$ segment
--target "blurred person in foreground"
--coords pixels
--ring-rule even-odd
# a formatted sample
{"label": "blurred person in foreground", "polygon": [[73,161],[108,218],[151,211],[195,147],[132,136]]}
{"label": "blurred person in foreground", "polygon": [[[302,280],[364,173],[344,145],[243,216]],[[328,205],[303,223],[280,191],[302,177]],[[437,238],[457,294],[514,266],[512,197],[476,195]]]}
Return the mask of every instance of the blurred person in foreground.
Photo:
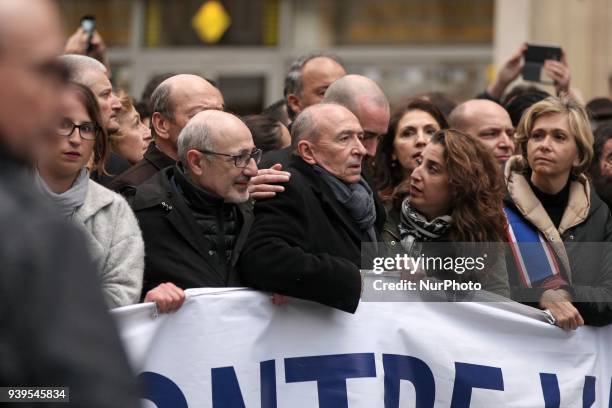
{"label": "blurred person in foreground", "polygon": [[248,188],[249,180],[257,175],[257,164],[261,156],[261,151],[255,147],[249,130],[241,120],[233,115],[216,110],[202,111],[194,116],[181,131],[178,142],[178,163],[159,172],[137,188],[133,202],[133,207],[142,229],[146,247],[145,270],[143,293],[145,302],[154,301],[162,313],[177,310],[185,299],[183,289],[202,287],[234,287],[242,285],[236,267],[238,258],[245,243],[253,220],[252,205],[247,202],[250,195]]}
{"label": "blurred person in foreground", "polygon": [[[505,171],[507,190],[505,209],[509,224],[508,235],[512,250],[508,258],[508,270],[513,299],[523,302],[530,302],[551,314],[556,325],[566,330],[575,329],[583,324],[602,325],[612,322],[612,218],[608,207],[596,194],[584,173],[589,167],[593,154],[593,140],[588,117],[584,107],[571,98],[564,96],[548,98],[535,104],[524,113],[517,131],[517,143],[521,148],[522,155],[513,157],[507,164]],[[518,244],[527,244],[528,251]]]}
{"label": "blurred person in foreground", "polygon": [[94,264],[88,256],[83,234],[39,201],[34,194],[31,179],[25,170],[24,163],[31,163],[41,138],[52,136],[61,115],[61,106],[65,93],[63,82],[66,76],[56,59],[63,47],[57,11],[50,2],[41,0],[22,1],[2,0],[0,4],[0,165],[0,224],[0,257],[3,263],[0,275],[0,383],[4,386],[70,386],[70,406],[75,407],[137,407],[138,403],[135,381],[101,292]]}
{"label": "blurred person in foreground", "polygon": [[240,273],[245,284],[260,290],[311,300],[351,313],[356,312],[361,292],[361,278],[359,267],[361,260],[361,243],[377,241],[376,220],[381,216],[374,203],[374,194],[361,175],[362,161],[367,152],[362,143],[363,131],[356,116],[339,104],[323,103],[308,107],[298,116],[292,126],[293,154],[287,168],[293,174],[283,193],[272,199],[257,201],[255,205],[255,220],[240,260]]}
{"label": "blurred person in foreground", "polygon": [[145,152],[152,139],[150,129],[142,123],[141,119],[130,98],[124,91],[120,91],[118,95],[121,104],[121,108],[117,116],[120,128],[115,134],[110,135],[109,140],[112,151],[131,163],[132,165],[142,160]]}
{"label": "blurred person in foreground", "polygon": [[104,162],[109,147],[95,98],[89,89],[79,84],[71,83],[61,120],[53,136],[46,138],[41,146],[34,177],[37,188],[45,199],[59,211],[62,216],[80,226],[86,234],[88,247],[98,267],[103,293],[110,309],[138,303],[142,286],[142,278],[144,266],[144,244],[136,218],[124,198],[90,179],[87,164],[92,156],[94,165]]}

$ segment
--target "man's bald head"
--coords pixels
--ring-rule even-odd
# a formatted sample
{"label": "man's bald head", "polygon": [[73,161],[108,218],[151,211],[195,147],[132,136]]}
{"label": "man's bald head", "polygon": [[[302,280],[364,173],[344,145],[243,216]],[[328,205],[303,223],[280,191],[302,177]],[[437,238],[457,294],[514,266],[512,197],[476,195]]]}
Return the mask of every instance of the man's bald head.
{"label": "man's bald head", "polygon": [[202,188],[222,198],[227,202],[237,203],[246,201],[249,197],[248,184],[250,178],[257,175],[257,168],[256,163],[253,159],[257,153],[249,129],[238,117],[222,111],[208,110],[196,114],[183,129],[180,134],[178,142],[178,154],[191,180]]}
{"label": "man's bald head", "polygon": [[200,76],[189,74],[181,74],[172,76],[161,82],[151,95],[151,105],[153,112],[158,112],[171,119],[175,110],[186,107],[193,109],[189,111],[190,117],[203,110],[210,109],[223,110],[224,104],[223,98],[219,90],[206,80]]}
{"label": "man's bald head", "polygon": [[349,185],[357,182],[361,179],[361,164],[366,151],[362,143],[363,131],[355,115],[343,106],[330,103],[321,103],[307,108],[298,116],[292,129],[296,153],[307,163],[311,165],[317,165]]}
{"label": "man's bald head", "polygon": [[[13,41],[26,38],[48,36],[61,48],[63,39],[57,10],[53,3],[47,0],[33,0],[29,1],[17,0],[2,0],[0,3],[0,56],[5,51],[13,51],[23,46],[18,42]],[[35,32],[39,29],[40,33]]]}
{"label": "man's bald head", "polygon": [[514,152],[515,147],[514,142],[514,129],[509,115],[505,109],[500,105],[490,100],[478,99],[466,101],[455,108],[451,113],[448,120],[450,127],[480,138],[482,142],[489,146],[499,163],[503,165]]}
{"label": "man's bald head", "polygon": [[23,1],[19,0],[1,0],[0,5],[0,126],[1,144],[15,155],[25,159],[31,159],[38,136],[54,131],[65,90],[56,59],[63,47],[63,39],[57,11],[51,2],[44,0]]}
{"label": "man's bald head", "polygon": [[367,150],[369,156],[374,156],[376,151],[379,136],[385,133],[389,124],[390,114],[390,109],[388,101],[384,93],[381,89],[375,82],[368,78],[360,75],[347,75],[334,82],[327,90],[322,102],[327,103],[336,103],[346,107],[350,111],[357,117],[364,131],[364,144]]}
{"label": "man's bald head", "polygon": [[188,74],[181,74],[170,77],[159,84],[151,96],[151,107],[153,112],[151,120],[152,129],[156,144],[165,154],[176,159],[176,146],[179,134],[190,119],[200,112],[207,110],[224,110],[224,101],[220,91],[209,82],[200,76]]}
{"label": "man's bald head", "polygon": [[292,124],[291,129],[292,146],[296,149],[298,144],[301,140],[308,140],[312,142],[316,142],[322,133],[333,130],[338,120],[343,117],[347,117],[357,119],[353,113],[345,107],[341,105],[333,103],[320,103],[306,108],[296,119]]}
{"label": "man's bald head", "polygon": [[182,130],[178,139],[178,150],[179,160],[186,165],[186,154],[190,149],[215,151],[217,147],[216,141],[226,136],[230,136],[235,132],[237,133],[248,129],[244,123],[237,117],[233,115],[222,111],[215,110],[201,111],[193,117]]}

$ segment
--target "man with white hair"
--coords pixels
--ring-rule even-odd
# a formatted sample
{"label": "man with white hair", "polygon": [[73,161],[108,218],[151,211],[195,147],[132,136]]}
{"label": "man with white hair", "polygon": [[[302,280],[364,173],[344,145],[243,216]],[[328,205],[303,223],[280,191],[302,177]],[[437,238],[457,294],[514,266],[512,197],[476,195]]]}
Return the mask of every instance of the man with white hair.
{"label": "man with white hair", "polygon": [[136,189],[133,201],[133,208],[142,230],[145,243],[145,267],[143,287],[144,301],[155,301],[161,313],[179,309],[184,299],[183,289],[198,287],[217,287],[242,286],[236,270],[238,257],[244,245],[253,219],[251,206],[247,202],[250,196],[249,181],[258,174],[257,164],[261,157],[261,150],[255,148],[250,131],[242,121],[234,115],[216,110],[208,110],[196,114],[181,131],[177,146],[178,163],[159,172]]}
{"label": "man with white hair", "polygon": [[[72,54],[69,54],[59,57],[59,61],[67,68],[70,81],[78,83],[89,88],[96,98],[99,108],[103,126],[106,130],[108,135],[114,134],[119,131],[120,127],[117,116],[121,109],[121,103],[113,91],[112,85],[109,79],[107,67],[97,60],[88,56]],[[95,168],[92,172],[91,178],[104,186],[108,186],[112,181],[114,176],[121,173],[129,168],[132,165],[126,160],[112,151],[105,164],[106,171],[109,175],[103,174]]]}
{"label": "man with white hair", "polygon": [[94,94],[97,100],[99,106],[103,124],[108,134],[115,134],[119,129],[119,124],[117,115],[121,109],[121,103],[113,91],[112,85],[109,79],[107,68],[100,62],[93,58],[86,56],[73,54],[69,54],[58,57],[60,61],[68,68],[70,81],[78,83],[89,88]]}

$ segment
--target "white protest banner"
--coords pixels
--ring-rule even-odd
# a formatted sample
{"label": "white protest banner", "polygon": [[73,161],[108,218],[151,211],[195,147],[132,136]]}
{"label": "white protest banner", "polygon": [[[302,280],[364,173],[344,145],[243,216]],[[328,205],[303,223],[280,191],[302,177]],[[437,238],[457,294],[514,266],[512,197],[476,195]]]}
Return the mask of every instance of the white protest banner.
{"label": "white protest banner", "polygon": [[310,302],[295,300],[279,307],[272,304],[269,295],[248,290],[192,292],[178,313],[153,317],[152,305],[135,305],[114,311],[130,357],[145,386],[145,407],[170,408],[197,407],[231,408],[314,407],[334,408],[379,407],[609,407],[612,366],[612,325],[603,328],[583,327],[570,333],[537,319],[541,312],[512,302],[496,303],[361,302],[355,316]]}

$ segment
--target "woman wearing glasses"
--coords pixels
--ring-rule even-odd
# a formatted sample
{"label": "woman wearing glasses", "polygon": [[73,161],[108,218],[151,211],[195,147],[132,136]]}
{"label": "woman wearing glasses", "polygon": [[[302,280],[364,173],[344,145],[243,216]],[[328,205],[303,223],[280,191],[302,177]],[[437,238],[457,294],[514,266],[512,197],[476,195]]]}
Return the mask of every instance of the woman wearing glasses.
{"label": "woman wearing glasses", "polygon": [[103,292],[108,305],[111,308],[137,303],[141,292],[144,263],[144,245],[137,221],[127,202],[119,195],[90,180],[87,165],[93,154],[93,166],[103,163],[108,151],[107,136],[101,125],[100,113],[95,97],[87,87],[72,83],[64,104],[64,114],[55,134],[46,139],[40,151],[34,175],[37,188],[45,198],[56,207],[62,216],[72,220],[83,228],[86,233],[89,250],[99,267]]}

